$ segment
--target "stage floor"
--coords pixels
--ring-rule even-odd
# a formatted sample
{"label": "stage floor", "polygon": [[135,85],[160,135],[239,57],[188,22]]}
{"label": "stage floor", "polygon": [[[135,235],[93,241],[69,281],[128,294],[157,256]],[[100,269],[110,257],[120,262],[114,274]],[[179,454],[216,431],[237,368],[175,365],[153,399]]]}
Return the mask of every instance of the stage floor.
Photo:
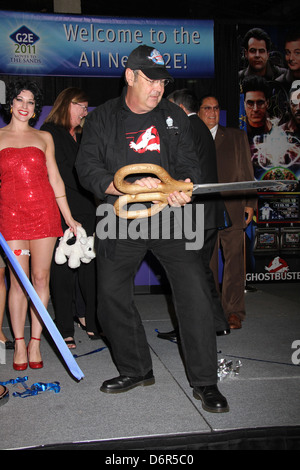
{"label": "stage floor", "polygon": [[[173,328],[171,324],[168,295],[136,295],[136,303],[141,313],[153,359],[153,368],[156,380],[155,386],[139,387],[122,394],[112,395],[100,392],[99,387],[103,381],[118,375],[109,352],[102,340],[90,341],[85,332],[76,327],[75,336],[77,347],[73,352],[77,362],[85,376],[79,383],[70,375],[63,361],[45,334],[42,340],[43,369],[17,372],[12,369],[13,351],[6,351],[6,362],[0,365],[0,381],[4,382],[19,377],[28,377],[26,384],[60,382],[60,392],[48,391],[29,397],[12,396],[14,391],[20,391],[20,385],[8,385],[10,396],[8,403],[0,407],[1,424],[0,429],[1,450],[30,449],[57,449],[102,450],[109,451],[142,449],[168,451],[179,451],[235,449],[300,449],[300,303],[299,284],[254,284],[255,292],[246,292],[247,317],[241,330],[232,331],[230,335],[217,338],[218,360],[223,360],[235,370],[240,360],[239,374],[231,373],[219,382],[220,391],[227,397],[230,408],[229,413],[219,414],[209,413],[203,410],[200,401],[195,400],[187,380],[184,367],[177,344],[157,338],[157,331],[167,331]],[[3,330],[11,338],[7,318]],[[25,334],[27,341],[30,336],[30,328],[27,322]],[[50,302],[49,313],[53,317],[53,310]]]}

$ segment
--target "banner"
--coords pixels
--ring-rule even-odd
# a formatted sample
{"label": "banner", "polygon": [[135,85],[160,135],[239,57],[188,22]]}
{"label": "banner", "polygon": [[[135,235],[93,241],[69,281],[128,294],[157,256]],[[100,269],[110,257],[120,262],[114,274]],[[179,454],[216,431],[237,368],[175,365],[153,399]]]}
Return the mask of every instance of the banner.
{"label": "banner", "polygon": [[35,75],[103,77],[118,77],[122,75],[128,56],[133,49],[143,44],[154,47],[162,53],[170,73],[173,77],[208,78],[214,77],[214,24],[212,20],[172,20],[87,17],[0,11],[0,40],[1,46],[0,73],[11,75]]}

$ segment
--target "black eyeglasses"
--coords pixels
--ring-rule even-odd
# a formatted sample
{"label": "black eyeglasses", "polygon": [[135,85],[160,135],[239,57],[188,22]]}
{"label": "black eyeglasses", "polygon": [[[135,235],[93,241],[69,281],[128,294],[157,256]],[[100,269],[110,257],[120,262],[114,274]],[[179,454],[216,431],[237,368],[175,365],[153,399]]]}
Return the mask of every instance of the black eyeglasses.
{"label": "black eyeglasses", "polygon": [[158,84],[165,87],[166,86],[167,86],[170,81],[171,80],[165,79],[151,80],[137,72],[136,74],[140,76],[145,80],[152,86],[154,86]]}

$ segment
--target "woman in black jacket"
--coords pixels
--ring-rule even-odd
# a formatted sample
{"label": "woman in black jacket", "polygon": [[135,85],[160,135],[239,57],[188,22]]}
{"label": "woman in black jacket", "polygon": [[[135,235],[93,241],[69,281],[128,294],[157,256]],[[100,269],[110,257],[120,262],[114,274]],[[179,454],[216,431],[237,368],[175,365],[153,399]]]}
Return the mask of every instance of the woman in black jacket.
{"label": "woman in black jacket", "polygon": [[[58,167],[66,188],[66,195],[74,218],[81,223],[88,236],[93,235],[95,228],[96,205],[93,195],[80,185],[74,165],[80,143],[82,124],[84,119],[88,112],[88,98],[84,91],[74,87],[63,90],[58,96],[53,107],[41,129],[50,132],[53,138],[55,146],[55,155]],[[91,339],[98,339],[96,320],[96,276],[95,259],[86,265],[82,263],[78,269],[72,269],[66,264],[60,265],[56,264],[53,257],[51,269],[51,297],[54,308],[57,327],[70,348],[75,348],[74,331],[74,307],[78,309],[75,315],[75,320],[88,334]],[[63,230],[68,229],[62,220]]]}

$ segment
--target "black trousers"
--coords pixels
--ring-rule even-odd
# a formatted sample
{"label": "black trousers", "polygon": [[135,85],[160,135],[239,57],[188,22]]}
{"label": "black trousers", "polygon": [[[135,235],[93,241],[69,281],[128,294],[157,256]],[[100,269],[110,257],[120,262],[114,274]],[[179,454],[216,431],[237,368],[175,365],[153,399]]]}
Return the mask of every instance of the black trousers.
{"label": "black trousers", "polygon": [[[87,332],[97,332],[100,328],[97,321],[96,280],[96,262],[94,258],[89,264],[81,263],[78,269],[71,269],[67,262],[62,265],[55,264],[55,251],[61,239],[57,239],[52,259],[50,277],[50,287],[51,299],[53,304],[56,324],[63,338],[74,337],[74,314],[86,318]],[[74,213],[74,218],[81,223],[88,236],[93,235],[95,224],[95,218],[90,214]],[[64,231],[68,228],[62,219],[62,227]],[[79,307],[84,309],[79,312]]]}
{"label": "black trousers", "polygon": [[114,361],[121,375],[136,376],[144,375],[152,369],[152,362],[148,343],[139,313],[134,302],[134,277],[147,251],[151,250],[165,269],[172,290],[174,305],[178,320],[182,349],[184,355],[187,374],[191,386],[208,385],[217,383],[217,354],[215,328],[213,314],[213,302],[202,259],[198,252],[191,250],[185,250],[185,240],[135,240],[128,239],[117,241],[113,260],[97,254],[98,284],[98,311],[99,321],[110,343]]}
{"label": "black trousers", "polygon": [[[54,309],[56,325],[63,338],[74,337],[74,312],[79,316],[84,316],[86,320],[87,331],[94,332],[98,331],[97,321],[96,282],[96,264],[95,259],[87,264],[81,263],[78,269],[71,269],[67,263],[60,265],[56,264],[53,257],[51,268],[51,276],[50,280],[51,298]],[[76,300],[78,295],[82,296],[85,308],[83,312],[76,312]]]}
{"label": "black trousers", "polygon": [[204,233],[204,245],[200,252],[206,274],[207,281],[210,289],[213,301],[213,312],[215,327],[216,332],[224,331],[229,329],[229,325],[224,312],[221,301],[221,296],[219,290],[217,290],[215,282],[214,274],[210,267],[210,263],[215,247],[218,237],[219,229],[207,229]]}

